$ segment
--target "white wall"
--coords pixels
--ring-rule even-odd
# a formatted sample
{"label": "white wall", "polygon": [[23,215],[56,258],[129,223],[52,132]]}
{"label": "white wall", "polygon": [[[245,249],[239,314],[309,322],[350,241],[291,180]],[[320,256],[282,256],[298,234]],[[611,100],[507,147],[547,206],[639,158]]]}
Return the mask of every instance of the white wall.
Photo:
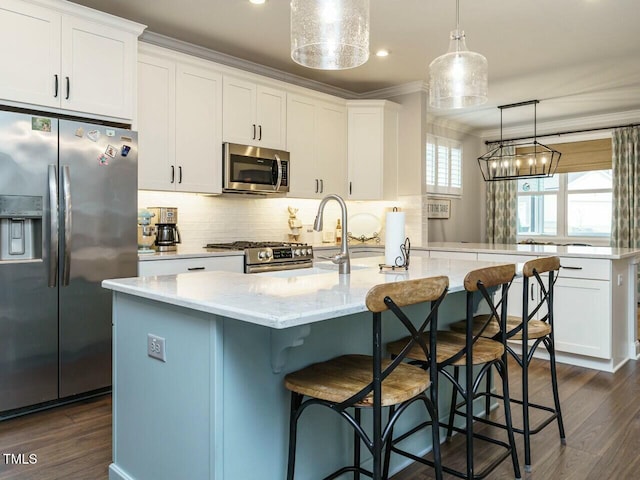
{"label": "white wall", "polygon": [[452,129],[429,124],[426,131],[431,134],[457,140],[462,142],[463,156],[463,193],[461,198],[451,198],[451,213],[449,219],[428,219],[428,242],[482,242],[486,239],[484,234],[485,228],[486,208],[484,208],[485,194],[484,183],[477,162],[477,157],[482,154],[484,145],[479,137],[467,133]]}

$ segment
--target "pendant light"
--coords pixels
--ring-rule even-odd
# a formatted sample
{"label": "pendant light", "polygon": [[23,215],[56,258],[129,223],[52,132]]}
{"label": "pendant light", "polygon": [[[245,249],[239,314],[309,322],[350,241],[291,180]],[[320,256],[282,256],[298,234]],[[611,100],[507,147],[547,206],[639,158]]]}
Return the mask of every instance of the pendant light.
{"label": "pendant light", "polygon": [[291,0],[291,26],[291,57],[296,63],[310,68],[328,70],[339,70],[357,67],[365,63],[369,57],[369,0]]}
{"label": "pendant light", "polygon": [[[500,112],[500,140],[499,145],[477,159],[484,181],[495,181],[519,179],[523,178],[550,177],[554,175],[557,169],[561,155],[561,153],[537,141],[537,106],[539,99],[512,104],[499,106]],[[533,135],[532,140],[518,143],[503,140],[503,124],[502,120],[503,110],[528,105],[533,105]]]}
{"label": "pendant light", "polygon": [[488,62],[483,55],[467,50],[464,31],[459,29],[459,0],[456,0],[456,29],[451,31],[449,49],[447,53],[433,60],[429,66],[430,106],[439,109],[454,109],[480,105],[487,101],[488,89]]}

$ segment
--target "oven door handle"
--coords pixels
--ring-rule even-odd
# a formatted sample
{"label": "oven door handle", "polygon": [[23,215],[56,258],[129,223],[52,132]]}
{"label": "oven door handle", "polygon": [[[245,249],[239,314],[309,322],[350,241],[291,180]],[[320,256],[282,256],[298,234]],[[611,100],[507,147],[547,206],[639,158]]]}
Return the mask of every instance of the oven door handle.
{"label": "oven door handle", "polygon": [[274,191],[279,191],[282,181],[282,163],[280,158],[277,152],[274,156],[276,161],[277,167],[277,180],[274,189]]}

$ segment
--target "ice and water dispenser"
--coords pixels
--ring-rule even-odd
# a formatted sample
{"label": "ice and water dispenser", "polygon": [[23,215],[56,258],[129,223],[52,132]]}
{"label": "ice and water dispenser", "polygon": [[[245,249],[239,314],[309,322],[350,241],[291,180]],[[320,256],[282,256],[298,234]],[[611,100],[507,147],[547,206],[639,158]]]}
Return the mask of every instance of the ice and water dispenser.
{"label": "ice and water dispenser", "polygon": [[0,195],[0,261],[42,259],[43,197],[39,196]]}

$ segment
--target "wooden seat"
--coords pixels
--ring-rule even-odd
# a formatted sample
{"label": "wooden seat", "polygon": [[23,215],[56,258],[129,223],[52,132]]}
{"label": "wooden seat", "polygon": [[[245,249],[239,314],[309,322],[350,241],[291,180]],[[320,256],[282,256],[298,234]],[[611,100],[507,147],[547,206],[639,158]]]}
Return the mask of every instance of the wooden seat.
{"label": "wooden seat", "polygon": [[[454,332],[444,331],[439,331],[437,335],[437,362],[442,363],[453,357],[459,352],[464,350],[466,342],[466,335]],[[484,338],[480,338],[473,344],[472,357],[473,366],[490,362],[501,358],[504,352],[504,348],[502,344],[498,342]],[[387,351],[392,355],[398,355],[401,350],[407,342],[406,338],[387,344]],[[419,347],[416,346],[407,354],[407,358],[414,360],[425,361],[424,355]],[[466,364],[466,354],[464,354],[450,364],[461,366]],[[425,343],[429,342],[429,334],[423,334]]]}
{"label": "wooden seat", "polygon": [[[437,403],[437,383],[431,381],[437,378],[435,363],[429,361],[435,353],[435,340],[437,329],[437,312],[448,290],[448,277],[433,277],[378,285],[369,290],[366,299],[367,307],[372,314],[373,324],[373,355],[351,354],[344,355],[308,366],[285,376],[284,385],[291,393],[291,404],[287,480],[294,479],[298,419],[309,405],[321,405],[339,413],[354,430],[353,465],[344,467],[326,477],[333,479],[351,471],[356,479],[363,474],[378,480],[387,479],[394,424],[410,404],[420,401],[424,406],[430,420],[424,423],[431,426],[436,480],[442,480]],[[385,318],[399,320],[411,334],[405,345],[408,351],[417,346],[431,365],[426,369],[403,362],[404,354],[392,360],[382,358],[382,313],[389,310],[393,313]],[[430,303],[429,313],[417,329],[403,312],[401,307],[426,302]],[[360,425],[360,411],[363,407],[372,410],[373,425],[372,433],[368,434]],[[360,466],[360,448],[363,443],[373,456],[372,472]],[[422,335],[428,326],[433,339],[428,345],[421,342]],[[382,429],[382,407],[389,407],[389,418],[386,427]],[[354,409],[353,416],[347,409]],[[424,392],[431,390],[429,396]]]}
{"label": "wooden seat", "polygon": [[[528,325],[528,337],[530,340],[544,337],[551,332],[551,327],[548,323],[538,320],[529,320]],[[523,336],[521,327],[522,323],[522,317],[509,315],[507,318],[507,339],[521,340]],[[494,317],[487,325],[482,334],[483,337],[492,338],[500,331],[497,320]],[[490,316],[485,314],[475,316],[473,322],[473,334],[477,335],[485,324]],[[454,331],[464,333],[466,330],[466,320],[462,320],[451,325],[450,328]]]}
{"label": "wooden seat", "polygon": [[[363,355],[345,355],[323,362],[314,364],[286,376],[285,381],[285,387],[291,391],[307,396],[335,403],[341,403],[353,396],[372,382],[372,357]],[[430,385],[429,374],[421,368],[407,364],[400,364],[385,380],[382,385],[382,406],[388,406],[400,403],[410,399],[427,389]],[[353,406],[366,407],[373,407],[373,392],[357,402]],[[386,369],[392,361],[386,358],[382,363],[382,368]]]}

